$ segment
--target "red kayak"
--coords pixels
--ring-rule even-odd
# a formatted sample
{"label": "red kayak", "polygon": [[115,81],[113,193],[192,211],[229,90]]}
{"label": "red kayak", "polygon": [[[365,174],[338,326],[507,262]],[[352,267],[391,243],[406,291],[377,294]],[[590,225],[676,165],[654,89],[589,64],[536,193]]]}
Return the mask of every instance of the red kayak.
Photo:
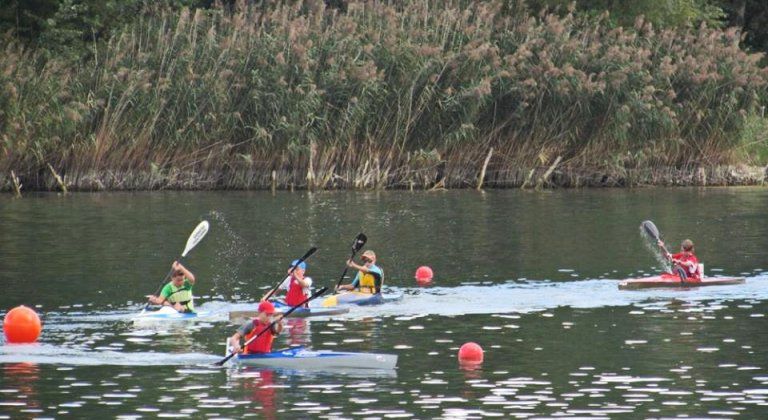
{"label": "red kayak", "polygon": [[617,287],[621,290],[629,290],[649,288],[670,287],[676,288],[685,287],[695,287],[721,285],[729,285],[746,283],[744,277],[706,277],[700,280],[688,280],[684,283],[681,281],[679,276],[668,273],[663,273],[657,276],[633,279],[622,280]]}

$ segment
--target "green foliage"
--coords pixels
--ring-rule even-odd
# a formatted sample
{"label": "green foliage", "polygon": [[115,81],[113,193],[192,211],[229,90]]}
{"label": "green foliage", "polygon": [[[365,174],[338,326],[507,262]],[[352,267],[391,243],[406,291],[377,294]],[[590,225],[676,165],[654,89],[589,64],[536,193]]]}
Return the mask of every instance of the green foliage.
{"label": "green foliage", "polygon": [[[77,66],[12,44],[0,58],[0,89],[8,93],[0,103],[0,170],[35,174],[49,162],[64,173],[140,171],[179,169],[238,168],[245,164],[250,171],[308,168],[328,174],[326,179],[352,179],[367,170],[386,182],[408,182],[404,168],[414,165],[478,166],[493,146],[496,166],[504,168],[547,164],[560,155],[572,167],[699,165],[730,163],[744,143],[745,115],[755,115],[766,98],[767,71],[758,64],[761,57],[739,49],[739,31],[704,27],[659,29],[639,18],[631,27],[615,27],[603,18],[570,13],[533,16],[504,12],[508,2],[486,2],[410,0],[396,4],[353,2],[343,14],[318,2],[287,2],[235,10],[166,10],[141,15],[138,21],[99,43],[93,59]],[[423,150],[433,151],[440,161],[422,159]]]}

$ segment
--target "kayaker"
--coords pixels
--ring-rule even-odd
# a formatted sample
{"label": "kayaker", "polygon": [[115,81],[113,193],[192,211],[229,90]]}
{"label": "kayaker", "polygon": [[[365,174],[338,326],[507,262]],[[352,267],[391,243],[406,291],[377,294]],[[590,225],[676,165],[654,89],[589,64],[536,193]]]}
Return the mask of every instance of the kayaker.
{"label": "kayaker", "polygon": [[361,256],[364,265],[358,265],[351,259],[347,261],[347,266],[359,271],[351,284],[338,286],[337,290],[358,290],[364,293],[374,294],[381,293],[384,278],[384,274],[382,269],[376,265],[376,254],[371,250],[366,250]]}
{"label": "kayaker", "polygon": [[270,329],[248,343],[244,350],[244,354],[263,353],[271,353],[273,340],[283,329],[282,317],[270,327],[275,310],[274,305],[268,301],[261,301],[258,307],[258,313],[256,317],[242,325],[229,339],[229,344],[233,353],[238,353],[241,351],[240,340],[242,338],[247,342],[253,337],[267,328]]}
{"label": "kayaker", "polygon": [[683,282],[690,281],[701,281],[701,274],[699,271],[699,263],[697,258],[694,254],[694,243],[689,239],[685,239],[681,245],[681,252],[674,254],[669,253],[664,246],[664,242],[660,240],[658,243],[659,247],[664,251],[667,259],[672,261],[674,265],[673,272],[679,276]]}
{"label": "kayaker", "polygon": [[172,307],[179,312],[194,312],[193,293],[193,286],[196,280],[194,274],[176,260],[172,265],[172,274],[171,281],[164,286],[161,291],[159,296],[149,295],[148,299],[150,303],[157,305]]}
{"label": "kayaker", "polygon": [[[282,291],[286,291],[285,303],[290,306],[296,306],[311,296],[311,292],[310,288],[312,284],[312,278],[305,276],[307,265],[305,261],[297,265],[300,260],[294,260],[289,267],[289,274],[280,285],[273,295],[274,296],[278,294]],[[297,266],[291,274],[290,268]],[[306,303],[302,306],[309,307]],[[262,300],[264,300],[265,295]]]}

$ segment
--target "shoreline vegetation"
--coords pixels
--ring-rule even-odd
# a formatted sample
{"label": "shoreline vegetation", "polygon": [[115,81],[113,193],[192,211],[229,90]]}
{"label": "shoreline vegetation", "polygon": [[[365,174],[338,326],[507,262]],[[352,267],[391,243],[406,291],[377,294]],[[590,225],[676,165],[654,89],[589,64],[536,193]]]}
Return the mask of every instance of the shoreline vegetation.
{"label": "shoreline vegetation", "polygon": [[743,50],[739,30],[710,28],[660,29],[638,17],[632,27],[609,25],[606,15],[584,16],[567,11],[534,15],[515,1],[451,1],[405,0],[397,3],[350,1],[343,12],[314,1],[282,1],[272,5],[215,9],[148,10],[108,39],[92,43],[89,57],[64,58],[28,48],[10,38],[0,53],[0,190],[18,194],[30,190],[268,189],[356,189],[522,188],[668,185],[756,185],[768,182],[768,121],[765,116],[768,76],[763,55]]}

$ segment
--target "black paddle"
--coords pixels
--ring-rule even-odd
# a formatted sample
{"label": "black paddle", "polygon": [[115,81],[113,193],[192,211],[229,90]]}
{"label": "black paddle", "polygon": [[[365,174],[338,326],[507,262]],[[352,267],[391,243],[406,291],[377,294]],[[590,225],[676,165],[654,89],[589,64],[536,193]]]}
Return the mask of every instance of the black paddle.
{"label": "black paddle", "polygon": [[[312,247],[308,252],[303,255],[300,259],[295,262],[297,263],[293,265],[288,273],[288,276],[292,275],[292,274],[298,266],[318,250],[316,247]],[[278,282],[262,300],[266,301],[274,294],[285,279],[283,279]]]}
{"label": "black paddle", "polygon": [[[179,258],[175,260],[179,262],[204,238],[208,231],[209,227],[209,223],[206,221],[202,221],[195,228],[188,239],[184,250]],[[155,295],[157,295],[161,292],[163,287],[167,282],[173,271],[173,267],[168,273],[160,284],[158,291]],[[150,305],[148,301],[142,311],[142,312],[146,311]]]}
{"label": "black paddle", "polygon": [[[292,307],[286,312],[282,314],[279,318],[275,320],[244,343],[242,347],[245,348],[254,340],[270,329],[278,322],[285,318],[295,310],[302,307],[310,301],[323,294],[327,291],[328,287],[323,287],[315,292],[309,297],[297,305]],[[218,366],[221,366],[238,353],[232,352],[220,361],[214,364]]]}
{"label": "black paddle", "polygon": [[[352,250],[351,255],[349,259],[353,259],[357,252],[364,246],[367,241],[366,235],[360,232],[355,239],[352,245]],[[336,285],[334,290],[338,290],[338,288],[341,284],[347,272],[349,267],[346,265]]]}
{"label": "black paddle", "polygon": [[[654,239],[657,243],[661,240],[660,237],[660,233],[658,229],[652,221],[648,220],[643,221],[641,225],[645,232]],[[684,284],[687,278],[687,274],[685,272],[682,268],[678,266],[675,270],[680,278],[682,283]],[[661,247],[664,252],[668,259],[670,254],[665,246],[661,246]]]}

